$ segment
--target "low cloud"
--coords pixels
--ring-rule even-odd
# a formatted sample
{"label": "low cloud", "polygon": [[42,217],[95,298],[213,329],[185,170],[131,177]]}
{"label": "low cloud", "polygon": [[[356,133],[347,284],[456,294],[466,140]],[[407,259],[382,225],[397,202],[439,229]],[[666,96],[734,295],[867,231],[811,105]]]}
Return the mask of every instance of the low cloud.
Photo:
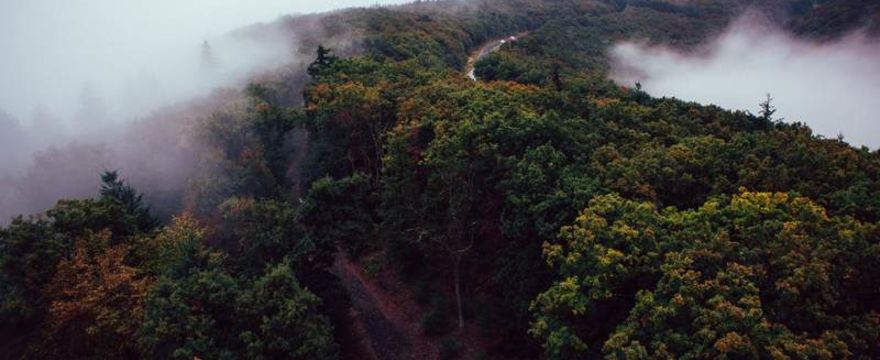
{"label": "low cloud", "polygon": [[241,98],[240,88],[251,79],[291,72],[300,73],[313,58],[317,41],[334,47],[352,44],[350,32],[337,25],[330,34],[317,15],[292,18],[281,15],[322,11],[352,6],[401,3],[407,0],[334,0],[309,4],[278,0],[195,0],[183,2],[171,0],[133,1],[102,0],[31,0],[23,1],[0,1],[0,120],[0,225],[6,224],[13,215],[38,213],[52,206],[60,198],[94,197],[99,185],[100,172],[118,169],[147,199],[162,216],[172,213],[180,207],[189,182],[199,165],[202,149],[193,135],[192,125],[224,105]]}
{"label": "low cloud", "polygon": [[687,52],[638,41],[630,41],[617,44],[611,51],[612,66],[611,77],[620,84],[629,87],[640,81],[644,90],[655,96],[669,96],[702,103],[709,103],[732,109],[756,112],[766,93],[770,93],[778,110],[777,117],[784,117],[787,122],[801,122],[810,126],[816,134],[831,138],[843,135],[845,140],[855,146],[865,145],[875,149],[880,145],[880,76],[880,43],[857,32],[832,42],[818,43],[801,40],[751,17],[744,17],[737,21],[723,34],[701,48]]}

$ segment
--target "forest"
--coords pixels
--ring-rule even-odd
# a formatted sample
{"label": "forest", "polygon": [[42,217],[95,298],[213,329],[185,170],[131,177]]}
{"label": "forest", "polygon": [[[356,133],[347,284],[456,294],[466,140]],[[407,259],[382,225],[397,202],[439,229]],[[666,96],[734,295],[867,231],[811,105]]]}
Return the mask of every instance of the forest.
{"label": "forest", "polygon": [[[43,213],[17,216],[0,233],[0,359],[681,359],[880,359],[880,152],[814,134],[806,124],[779,119],[771,97],[755,93],[755,113],[648,95],[639,84],[622,86],[609,80],[607,50],[618,40],[639,38],[681,49],[694,48],[719,33],[747,8],[768,15],[797,37],[823,42],[863,28],[872,37],[880,36],[880,6],[871,1],[844,0],[704,1],[640,0],[477,0],[469,1],[422,1],[396,7],[351,9],[319,15],[283,18],[275,25],[293,32],[305,23],[323,28],[299,48],[314,61],[260,76],[245,88],[220,92],[198,108],[189,132],[200,151],[185,190],[153,204],[117,170],[93,174],[102,184],[89,199],[62,199]],[[514,34],[527,34],[475,62],[476,82],[463,75],[470,56],[484,44]],[[377,315],[368,311],[363,292],[380,302]],[[343,32],[354,38],[342,41],[332,35]],[[352,286],[353,277],[372,285]]]}

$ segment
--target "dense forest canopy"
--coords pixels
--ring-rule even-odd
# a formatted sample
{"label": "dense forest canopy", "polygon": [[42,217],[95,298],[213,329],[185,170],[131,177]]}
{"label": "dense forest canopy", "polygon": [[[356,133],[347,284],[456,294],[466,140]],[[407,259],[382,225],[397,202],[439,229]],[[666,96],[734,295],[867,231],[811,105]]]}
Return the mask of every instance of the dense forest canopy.
{"label": "dense forest canopy", "polygon": [[[153,205],[117,171],[94,175],[102,184],[90,199],[64,199],[40,215],[17,217],[0,230],[0,337],[5,358],[173,358],[184,359],[287,358],[303,359],[428,357],[433,358],[561,359],[746,358],[872,359],[880,357],[880,152],[815,135],[807,125],[778,120],[770,97],[753,113],[649,95],[637,84],[622,87],[608,79],[608,49],[619,40],[639,38],[681,49],[694,48],[721,32],[744,11],[761,11],[798,37],[825,42],[859,29],[877,35],[877,6],[867,1],[497,0],[419,2],[392,8],[356,9],[284,19],[272,25],[292,31],[320,28],[297,49],[314,60],[259,76],[246,89],[218,92],[208,104],[202,103],[186,130],[197,151],[185,191]],[[408,320],[417,331],[383,328],[399,319],[383,320],[363,312],[363,292],[377,298],[375,287],[350,286],[351,277],[398,289],[393,310],[410,303],[420,317]],[[484,45],[515,34],[525,34],[475,62],[476,82],[464,75],[470,56]]]}

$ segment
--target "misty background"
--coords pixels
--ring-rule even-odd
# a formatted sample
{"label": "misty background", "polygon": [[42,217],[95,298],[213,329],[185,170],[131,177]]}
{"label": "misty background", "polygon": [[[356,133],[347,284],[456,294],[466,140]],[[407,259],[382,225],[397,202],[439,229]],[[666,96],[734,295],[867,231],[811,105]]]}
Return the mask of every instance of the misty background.
{"label": "misty background", "polygon": [[[255,66],[272,65],[271,61],[285,61],[285,42],[278,39],[263,39],[262,44],[228,35],[238,27],[260,22],[269,22],[283,15],[317,12],[352,6],[403,3],[399,0],[335,0],[319,2],[296,2],[280,0],[150,0],[119,1],[113,0],[30,0],[0,2],[0,48],[5,56],[0,57],[0,107],[28,124],[37,109],[64,119],[91,98],[101,98],[109,115],[131,112],[129,105],[141,101],[176,99],[179,92],[194,90],[200,80],[217,83],[225,79],[199,79],[201,45],[208,40],[226,78],[240,76]],[[140,95],[136,89],[145,85],[162,90]]]}
{"label": "misty background", "polygon": [[0,1],[0,113],[0,225],[7,223],[13,215],[37,213],[53,205],[58,198],[94,196],[101,171],[117,169],[156,204],[167,198],[179,196],[198,160],[188,129],[196,117],[208,115],[215,104],[236,96],[233,90],[216,90],[223,87],[240,88],[254,75],[293,63],[310,61],[296,51],[298,34],[278,24],[282,16],[329,11],[338,8],[390,5],[408,2],[401,0],[335,0],[316,2],[273,0],[131,0],[30,0],[26,1]]}
{"label": "misty background", "polygon": [[783,118],[787,122],[802,122],[811,127],[816,134],[829,138],[836,138],[841,134],[845,141],[854,146],[867,146],[874,150],[880,147],[880,102],[876,99],[880,91],[880,43],[856,32],[839,39],[820,43],[797,39],[757,16],[748,13],[736,21],[717,39],[694,51],[685,52],[640,41],[630,41],[617,44],[610,52],[612,60],[612,78],[621,85],[632,86],[639,81],[645,91],[654,96],[667,96],[707,104],[714,104],[728,109],[758,112],[758,104],[764,100],[767,93],[771,94],[777,111],[775,118]]}

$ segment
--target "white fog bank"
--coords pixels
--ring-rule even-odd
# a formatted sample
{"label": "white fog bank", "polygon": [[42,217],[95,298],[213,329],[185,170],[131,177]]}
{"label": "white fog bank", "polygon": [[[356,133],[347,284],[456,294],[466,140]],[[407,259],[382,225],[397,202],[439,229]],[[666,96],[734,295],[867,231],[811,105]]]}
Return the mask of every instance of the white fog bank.
{"label": "white fog bank", "polygon": [[[183,101],[190,97],[203,94],[215,85],[228,85],[253,71],[277,65],[289,54],[285,39],[266,39],[262,42],[226,36],[231,30],[258,22],[270,22],[283,15],[327,11],[344,7],[398,4],[405,0],[334,0],[322,1],[248,0],[1,0],[0,6],[0,109],[14,116],[23,124],[32,124],[40,113],[51,116],[68,128],[82,127],[75,115],[91,98],[99,102],[108,120],[118,122],[152,109],[158,105]],[[202,71],[202,43],[208,40],[216,60],[214,72]]]}
{"label": "white fog bank", "polygon": [[620,84],[628,87],[640,81],[644,90],[654,96],[670,96],[685,100],[717,105],[731,109],[758,112],[758,105],[769,92],[774,99],[773,103],[778,110],[775,116],[785,118],[785,122],[802,122],[810,126],[816,134],[832,139],[842,134],[845,141],[855,146],[864,145],[876,150],[880,143],[880,43],[855,34],[831,43],[819,44],[805,42],[770,27],[743,20],[738,22],[720,37],[693,53],[686,53],[641,42],[625,42],[617,44],[611,51],[612,66],[611,77]]}
{"label": "white fog bank", "polygon": [[331,44],[342,43],[352,35],[344,30],[330,35],[313,16],[297,23],[289,18],[276,22],[283,15],[320,12],[343,8],[401,4],[412,0],[329,0],[325,1],[245,0],[0,0],[0,227],[17,214],[34,214],[49,208],[57,199],[90,197],[96,194],[102,170],[120,170],[123,177],[141,190],[156,209],[166,204],[166,213],[174,210],[199,162],[199,150],[189,125],[237,96],[237,92],[218,88],[241,88],[254,74],[293,68],[310,62],[314,55],[295,51],[303,38],[325,37]]}

